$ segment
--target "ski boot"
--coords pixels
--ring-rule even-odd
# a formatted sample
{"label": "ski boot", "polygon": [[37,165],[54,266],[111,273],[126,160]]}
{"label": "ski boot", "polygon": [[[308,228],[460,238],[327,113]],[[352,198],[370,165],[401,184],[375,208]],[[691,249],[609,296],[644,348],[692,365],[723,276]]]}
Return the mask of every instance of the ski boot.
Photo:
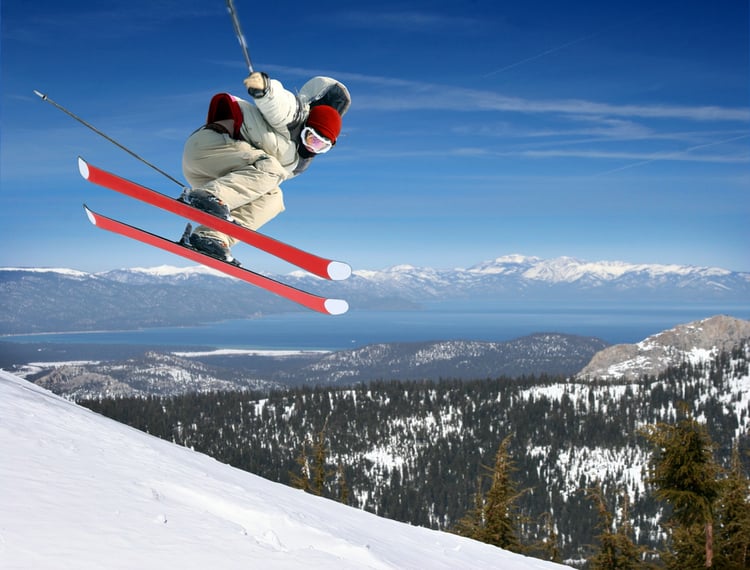
{"label": "ski boot", "polygon": [[227,244],[221,240],[203,235],[198,233],[192,233],[192,224],[188,224],[179,243],[184,246],[209,256],[233,265],[240,266],[240,262],[233,257]]}
{"label": "ski boot", "polygon": [[205,190],[201,189],[195,189],[185,188],[179,198],[180,201],[213,215],[224,219],[228,221],[234,221],[226,204],[219,198]]}

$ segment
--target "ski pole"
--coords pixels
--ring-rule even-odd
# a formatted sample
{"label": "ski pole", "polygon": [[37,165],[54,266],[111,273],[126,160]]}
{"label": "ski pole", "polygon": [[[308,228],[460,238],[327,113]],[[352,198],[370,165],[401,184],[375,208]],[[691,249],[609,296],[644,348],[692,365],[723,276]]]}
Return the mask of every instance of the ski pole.
{"label": "ski pole", "polygon": [[242,49],[243,53],[249,72],[253,74],[254,69],[250,58],[246,41],[241,29],[239,20],[234,5],[233,0],[227,0],[227,8],[231,16],[235,33]]}
{"label": "ski pole", "polygon": [[151,168],[177,184],[184,189],[185,184],[157,167],[126,147],[104,133],[56,102],[51,99],[46,95],[34,89],[34,93],[42,99],[68,115],[94,132],[104,138]]}

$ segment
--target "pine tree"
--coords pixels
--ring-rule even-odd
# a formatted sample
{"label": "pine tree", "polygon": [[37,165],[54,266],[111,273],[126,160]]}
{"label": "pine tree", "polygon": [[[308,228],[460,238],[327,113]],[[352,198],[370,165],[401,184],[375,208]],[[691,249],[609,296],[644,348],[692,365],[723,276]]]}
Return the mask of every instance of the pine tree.
{"label": "pine tree", "polygon": [[716,517],[719,528],[716,538],[716,567],[735,570],[750,568],[750,482],[744,472],[742,466],[738,448],[735,444],[733,449],[731,465],[727,478],[723,481],[721,493],[718,502]]}
{"label": "pine tree", "polygon": [[683,410],[684,417],[674,425],[661,423],[644,428],[643,433],[654,449],[651,464],[650,481],[656,488],[655,497],[668,503],[672,509],[671,519],[675,552],[673,563],[680,568],[688,568],[693,563],[690,544],[694,540],[697,528],[702,528],[704,549],[703,562],[706,568],[713,565],[714,504],[719,495],[720,485],[718,480],[719,468],[713,458],[713,444],[705,428]]}
{"label": "pine tree", "polygon": [[546,536],[540,541],[539,549],[542,554],[544,559],[554,562],[561,563],[563,562],[559,547],[558,535],[555,526],[555,522],[551,514],[549,512],[542,514],[542,527]]}
{"label": "pine tree", "polygon": [[521,550],[521,546],[517,531],[518,514],[516,504],[519,494],[511,477],[513,466],[509,451],[510,437],[506,437],[500,445],[496,455],[495,466],[492,473],[492,484],[485,498],[485,541],[505,549],[517,552]]}
{"label": "pine tree", "polygon": [[589,490],[589,496],[595,503],[599,517],[599,525],[602,531],[598,536],[600,547],[599,551],[589,561],[592,570],[635,570],[644,566],[641,560],[644,549],[637,546],[632,538],[633,529],[629,519],[629,495],[624,491],[622,495],[622,510],[621,521],[620,525],[615,524],[615,515],[608,508],[601,488],[598,484],[595,488]]}
{"label": "pine tree", "polygon": [[346,479],[343,464],[339,462],[337,469],[337,481],[339,493],[339,502],[349,505],[349,488]]}
{"label": "pine tree", "polygon": [[318,496],[323,496],[325,492],[327,480],[333,473],[327,470],[328,452],[326,437],[327,426],[328,420],[326,420],[323,427],[319,433],[313,446],[312,488],[311,491]]}
{"label": "pine tree", "polygon": [[509,452],[510,437],[506,437],[501,443],[496,454],[494,469],[486,468],[492,481],[489,489],[483,498],[481,492],[481,479],[475,501],[475,507],[457,524],[457,533],[511,551],[520,552],[522,548],[517,529],[519,517],[516,503],[521,494],[517,490],[511,476],[514,467]]}
{"label": "pine tree", "polygon": [[311,478],[309,462],[307,454],[307,448],[309,444],[309,440],[305,440],[302,445],[302,448],[300,454],[295,461],[299,469],[299,473],[291,472],[289,474],[291,484],[294,488],[301,489],[306,492],[311,492]]}
{"label": "pine tree", "polygon": [[454,532],[459,535],[477,540],[481,540],[481,536],[483,527],[484,513],[484,499],[482,489],[482,479],[481,475],[477,480],[477,490],[474,496],[474,507],[467,512],[456,524],[454,528]]}

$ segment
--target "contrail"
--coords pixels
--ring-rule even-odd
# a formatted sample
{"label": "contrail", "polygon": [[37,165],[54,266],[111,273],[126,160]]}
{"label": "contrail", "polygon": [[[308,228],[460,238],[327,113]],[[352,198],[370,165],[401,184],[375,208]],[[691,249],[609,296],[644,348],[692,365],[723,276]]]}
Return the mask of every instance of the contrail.
{"label": "contrail", "polygon": [[576,39],[561,45],[549,49],[501,68],[485,74],[483,77],[489,77],[506,71],[521,65],[535,60],[564,49],[568,47],[594,38],[602,34],[604,32],[602,31]]}
{"label": "contrail", "polygon": [[659,12],[663,10],[654,9],[646,14],[643,14],[629,20],[620,22],[606,27],[596,32],[570,41],[521,60],[485,74],[483,77],[489,77],[503,72],[562,50],[576,44],[593,39],[605,33],[617,28],[632,24],[653,16],[655,12]]}

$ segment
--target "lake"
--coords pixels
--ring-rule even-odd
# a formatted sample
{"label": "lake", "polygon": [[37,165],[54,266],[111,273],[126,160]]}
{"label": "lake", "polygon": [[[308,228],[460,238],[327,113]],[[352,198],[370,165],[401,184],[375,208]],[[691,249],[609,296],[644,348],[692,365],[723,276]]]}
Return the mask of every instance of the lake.
{"label": "lake", "polygon": [[674,326],[720,314],[724,314],[743,319],[750,319],[750,303],[729,305],[615,305],[576,306],[537,302],[527,305],[500,303],[494,304],[465,302],[435,305],[419,311],[357,311],[334,317],[308,312],[281,314],[255,319],[242,319],[195,327],[173,327],[128,331],[19,335],[3,337],[4,341],[27,343],[108,344],[157,346],[193,346],[246,349],[264,349],[337,350],[353,348],[373,343],[463,339],[487,341],[505,341],[536,332],[556,332],[598,337],[610,343],[633,343]]}

